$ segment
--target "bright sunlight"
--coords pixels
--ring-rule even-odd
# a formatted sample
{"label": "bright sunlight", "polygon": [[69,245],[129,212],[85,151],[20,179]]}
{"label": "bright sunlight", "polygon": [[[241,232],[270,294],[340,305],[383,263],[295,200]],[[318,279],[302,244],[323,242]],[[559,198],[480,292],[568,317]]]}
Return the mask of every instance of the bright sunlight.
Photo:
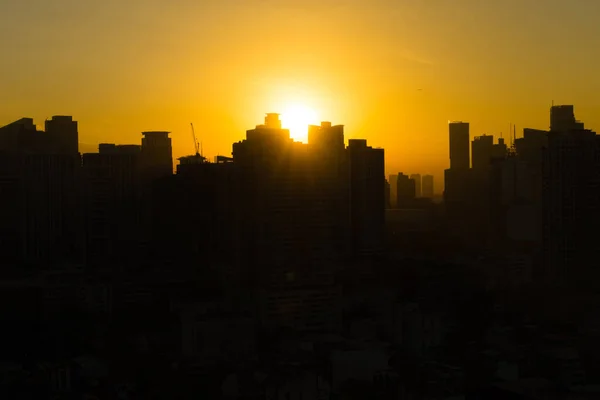
{"label": "bright sunlight", "polygon": [[287,108],[285,110],[281,115],[282,126],[290,130],[290,134],[291,138],[297,141],[307,142],[308,129],[308,125],[319,123],[317,115],[315,111],[305,106],[295,105]]}

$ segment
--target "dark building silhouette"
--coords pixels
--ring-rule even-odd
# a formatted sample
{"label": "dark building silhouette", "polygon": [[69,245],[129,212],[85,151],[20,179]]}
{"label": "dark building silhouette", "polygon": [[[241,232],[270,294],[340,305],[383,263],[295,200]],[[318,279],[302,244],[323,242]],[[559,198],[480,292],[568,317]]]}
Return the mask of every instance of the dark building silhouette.
{"label": "dark building silhouette", "polygon": [[234,220],[236,204],[233,195],[233,164],[229,162],[210,163],[206,162],[188,162],[197,160],[195,156],[180,159],[181,164],[177,168],[177,174],[161,178],[155,182],[152,194],[153,200],[151,252],[155,266],[167,270],[194,274],[214,268],[225,273],[230,266],[233,244]]}
{"label": "dark building silhouette", "polygon": [[97,268],[101,268],[131,265],[132,260],[136,259],[140,235],[141,202],[140,171],[140,161],[141,147],[136,145],[99,144],[99,153],[88,153],[82,155],[83,191],[83,203],[85,211],[86,257],[88,265]]}
{"label": "dark building silhouette", "polygon": [[[471,187],[471,181],[469,149],[469,124],[465,122],[449,122],[449,129],[450,168],[445,171],[444,179],[445,183],[444,196],[444,201],[447,213],[450,219],[457,221],[464,218],[468,211],[469,193]],[[459,225],[453,224],[457,228]]]}
{"label": "dark building silhouette", "polygon": [[550,114],[550,131],[557,132],[567,132],[573,130],[577,130],[584,129],[584,125],[580,122],[575,119],[574,109],[574,105],[557,105],[551,107]]}
{"label": "dark building silhouette", "polygon": [[468,170],[470,165],[469,148],[470,137],[469,130],[469,123],[465,122],[449,122],[449,129],[450,169],[455,170]]}
{"label": "dark building silhouette", "polygon": [[415,183],[415,197],[418,198],[422,197],[422,182],[421,175],[419,174],[411,174],[410,177]]}
{"label": "dark building silhouette", "polygon": [[357,254],[377,254],[383,251],[385,215],[384,205],[385,188],[384,149],[377,149],[367,146],[367,141],[360,139],[350,139],[347,150],[349,159],[350,181],[350,208],[352,236],[352,246]]}
{"label": "dark building silhouette", "polygon": [[395,208],[398,205],[396,204],[397,198],[397,174],[391,174],[393,175],[389,175],[389,177],[388,181],[390,185],[390,201],[391,207]]}
{"label": "dark building silhouette", "polygon": [[412,206],[414,202],[416,195],[415,181],[408,176],[400,172],[397,176],[397,208],[406,208]]}
{"label": "dark building silhouette", "polygon": [[575,121],[572,106],[553,106],[551,110],[551,130],[548,134],[548,140],[543,160],[543,179],[544,257],[545,275],[553,284],[570,285],[580,288],[595,288],[598,274],[593,261],[598,259],[598,247],[592,232],[596,229],[600,220],[600,137],[594,132],[583,127],[583,123]]}
{"label": "dark building silhouette", "polygon": [[[321,150],[315,153],[332,152],[318,162],[309,152],[309,146],[290,139],[288,129],[282,129],[278,114],[267,114],[264,124],[246,132],[246,140],[233,144],[233,163],[235,170],[235,197],[238,201],[235,207],[235,254],[240,283],[248,287],[258,303],[260,320],[267,326],[287,326],[302,330],[336,329],[339,323],[339,290],[333,279],[336,267],[344,256],[343,244],[346,230],[339,228],[347,224],[335,206],[345,207],[338,197],[344,194],[342,151],[339,140],[331,139],[339,136],[340,128],[331,128],[325,123],[320,129],[312,128],[311,145]],[[378,207],[383,209],[383,186]]]}
{"label": "dark building silhouette", "polygon": [[472,166],[473,170],[482,171],[487,171],[490,165],[492,159],[494,146],[493,136],[489,135],[484,135],[480,136],[476,136],[472,142],[471,146],[472,158]]}
{"label": "dark building silhouette", "polygon": [[[266,114],[265,123],[247,131],[245,139],[233,145],[232,157],[217,156],[212,163],[199,153],[180,158],[174,175],[167,132],[145,132],[142,145],[99,144],[97,153],[76,154],[77,124],[71,117],[53,117],[42,132],[27,118],[0,128],[0,250],[3,255],[0,284],[3,398],[146,398],[150,393],[158,398],[420,398],[506,398],[519,391],[552,398],[582,397],[598,382],[597,249],[594,232],[600,221],[600,139],[575,119],[572,105],[551,108],[551,131],[525,129],[511,148],[487,135],[473,138],[470,166],[468,126],[451,127],[451,166],[446,172],[445,204],[433,204],[433,176],[422,176],[419,200],[414,178],[401,174],[384,177],[384,151],[368,146],[366,140],[344,140],[344,127],[326,122],[308,128],[308,144],[294,142],[275,114]],[[385,210],[393,190],[399,210]]]}
{"label": "dark building silhouette", "polygon": [[173,165],[171,139],[168,132],[158,131],[149,131],[147,132],[142,132],[141,159],[141,165],[144,175],[147,179],[154,179],[173,174]]}
{"label": "dark building silhouette", "polygon": [[433,175],[424,175],[422,178],[422,196],[426,198],[433,198],[434,196],[434,179]]}
{"label": "dark building silhouette", "polygon": [[2,182],[3,189],[0,203],[1,213],[6,213],[1,234],[8,258],[12,258],[16,264],[20,263],[35,264],[43,263],[46,268],[58,268],[80,264],[83,250],[83,242],[80,234],[82,221],[80,205],[80,157],[77,151],[77,123],[70,117],[54,117],[48,124],[49,132],[38,131],[31,118],[25,118],[0,128],[0,150],[2,161]]}
{"label": "dark building silhouette", "polygon": [[79,145],[78,134],[78,123],[70,116],[54,116],[50,119],[45,121],[45,129],[46,133],[56,145],[55,151],[60,154],[77,154]]}

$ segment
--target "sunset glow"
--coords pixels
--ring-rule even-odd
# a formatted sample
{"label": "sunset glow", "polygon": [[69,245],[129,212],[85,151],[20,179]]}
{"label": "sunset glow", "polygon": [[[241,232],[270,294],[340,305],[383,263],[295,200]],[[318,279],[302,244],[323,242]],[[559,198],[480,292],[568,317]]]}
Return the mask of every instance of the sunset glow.
{"label": "sunset glow", "polygon": [[281,116],[282,126],[290,130],[290,135],[295,141],[307,142],[308,125],[314,124],[318,124],[317,113],[310,108],[302,105],[293,105],[284,110]]}

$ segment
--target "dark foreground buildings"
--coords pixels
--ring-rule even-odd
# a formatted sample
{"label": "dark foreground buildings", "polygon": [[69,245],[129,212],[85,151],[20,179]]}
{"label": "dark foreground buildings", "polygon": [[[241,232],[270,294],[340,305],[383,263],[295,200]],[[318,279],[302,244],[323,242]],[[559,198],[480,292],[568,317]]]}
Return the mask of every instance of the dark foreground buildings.
{"label": "dark foreground buildings", "polygon": [[245,138],[233,145],[232,157],[219,156],[209,163],[201,153],[181,158],[173,174],[170,137],[166,131],[144,132],[140,145],[101,144],[97,153],[77,154],[77,125],[70,117],[54,117],[42,133],[26,118],[0,129],[0,244],[3,255],[0,284],[1,398],[279,398],[301,399],[366,398],[528,398],[530,392],[546,398],[595,398],[593,383],[600,383],[596,280],[594,235],[587,235],[598,223],[597,136],[574,119],[572,107],[553,108],[550,131],[527,129],[509,146],[486,135],[469,138],[467,124],[451,126],[451,163],[446,182],[446,205],[432,202],[432,178],[423,175],[419,199],[415,179],[401,173],[390,177],[395,209],[385,210],[384,151],[370,147],[365,140],[344,141],[344,127],[325,122],[309,127],[308,144],[293,142],[275,114],[268,114],[264,123],[246,132]]}
{"label": "dark foreground buildings", "polygon": [[599,136],[575,119],[573,107],[560,105],[550,108],[550,130],[524,129],[522,137],[514,139],[511,148],[507,147],[501,137],[496,145],[491,135],[476,136],[472,142],[472,168],[466,168],[465,155],[465,143],[468,137],[464,123],[459,126],[451,124],[450,135],[451,167],[446,171],[445,202],[449,226],[474,248],[484,248],[497,253],[515,252],[528,255],[535,280],[550,285],[578,287],[593,287],[597,283],[595,261],[598,257],[593,235],[600,217],[598,202],[600,194]]}
{"label": "dark foreground buildings", "polygon": [[167,131],[144,132],[141,145],[100,144],[98,153],[78,154],[77,124],[69,117],[55,117],[46,123],[46,132],[38,131],[30,119],[23,119],[0,129],[3,218],[1,244],[10,270],[26,263],[51,270],[81,269],[89,273],[128,274],[146,270],[160,270],[167,274],[194,274],[209,268],[220,277],[224,291],[255,300],[259,318],[267,325],[317,330],[335,330],[339,322],[339,289],[334,276],[349,259],[380,257],[384,248],[384,228],[385,186],[383,150],[370,148],[364,140],[352,140],[345,146],[343,127],[325,123],[309,127],[309,144],[294,142],[282,127],[277,114],[267,114],[264,124],[248,131],[245,140],[234,144],[231,158],[221,157],[212,164],[199,155],[182,158],[175,174],[172,165],[171,140]]}

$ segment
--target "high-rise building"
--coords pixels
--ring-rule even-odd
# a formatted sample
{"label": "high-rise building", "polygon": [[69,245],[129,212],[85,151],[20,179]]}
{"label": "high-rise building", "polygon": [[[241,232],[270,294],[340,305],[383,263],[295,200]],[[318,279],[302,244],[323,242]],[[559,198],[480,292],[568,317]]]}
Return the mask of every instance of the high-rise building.
{"label": "high-rise building", "polygon": [[[211,163],[207,162],[198,162],[187,164],[185,162],[177,167],[177,174],[159,179],[154,186],[152,195],[153,203],[151,247],[150,251],[159,268],[167,266],[171,271],[190,272],[212,268],[224,273],[223,278],[227,279],[232,266],[229,262],[231,256],[235,207],[232,184],[233,180],[234,164],[230,162]],[[201,266],[189,260],[201,260]]]}
{"label": "high-rise building", "polygon": [[79,145],[78,134],[78,123],[70,116],[54,116],[49,120],[45,120],[45,129],[47,135],[51,136],[52,140],[56,145],[55,151],[60,154],[77,154]]}
{"label": "high-rise building", "polygon": [[0,150],[3,160],[0,173],[3,188],[0,203],[0,208],[9,214],[3,220],[0,237],[4,237],[1,247],[10,247],[6,251],[14,256],[15,263],[29,263],[48,268],[60,268],[68,264],[80,264],[83,250],[83,241],[80,234],[82,227],[79,184],[81,160],[77,150],[77,123],[70,117],[54,117],[48,127],[50,132],[38,131],[31,118],[24,118],[0,128]]}
{"label": "high-rise building", "polygon": [[470,165],[469,149],[470,145],[469,123],[463,122],[451,122],[449,125],[449,138],[450,168],[444,171],[444,201],[446,213],[450,222],[450,226],[458,231],[460,235],[469,234],[468,229],[471,224],[464,222],[471,216],[470,209],[472,201],[471,191],[473,186]]}
{"label": "high-rise building", "polygon": [[489,169],[493,154],[494,145],[493,136],[489,135],[484,135],[480,136],[475,136],[471,144],[472,152],[472,168],[477,171],[485,171]]}
{"label": "high-rise building", "polygon": [[69,155],[73,156],[78,154],[78,123],[70,116],[54,116],[50,119],[45,121],[45,125],[46,131],[38,131],[31,118],[23,118],[19,120],[0,128],[0,150],[20,153],[54,155]]}
{"label": "high-rise building", "polygon": [[397,207],[400,208],[410,207],[414,202],[416,194],[415,181],[408,176],[400,172],[397,176]]}
{"label": "high-rise building", "polygon": [[365,139],[350,139],[347,147],[350,175],[350,207],[352,238],[352,246],[357,255],[380,254],[383,250],[385,222],[384,198],[385,194],[384,150],[370,147]]}
{"label": "high-rise building", "polygon": [[349,231],[350,222],[348,218],[350,211],[350,203],[348,199],[349,188],[348,171],[348,161],[344,143],[344,129],[343,125],[332,126],[330,122],[322,122],[320,126],[309,126],[308,143],[308,157],[311,163],[313,186],[312,190],[318,197],[313,205],[314,224],[323,225],[315,232],[331,232],[321,239],[325,242],[335,241],[336,253],[347,254],[349,250],[348,245],[349,237],[339,233]]}
{"label": "high-rise building", "polygon": [[544,152],[543,171],[543,213],[544,227],[543,231],[544,253],[544,277],[554,284],[567,284],[582,290],[586,288],[596,290],[599,276],[596,261],[600,256],[599,249],[594,235],[589,233],[595,231],[600,223],[600,137],[590,130],[574,129],[570,131],[551,131],[548,135],[548,144]]}
{"label": "high-rise building", "polygon": [[[327,140],[340,132],[340,128],[332,129],[326,124],[319,128],[312,128],[311,145],[294,142],[289,136],[289,130],[282,129],[278,114],[267,114],[264,124],[247,131],[246,139],[233,145],[234,183],[236,204],[231,211],[234,215],[234,238],[237,260],[238,282],[243,283],[259,303],[260,317],[266,325],[284,325],[303,330],[336,329],[339,319],[337,304],[339,291],[334,282],[334,272],[343,254],[339,247],[344,244],[342,216],[334,208],[346,191],[336,181],[336,177],[343,178],[349,176],[334,168],[340,161],[335,154],[329,154],[323,160],[316,162],[318,157],[312,157],[308,147],[314,146],[319,155],[341,151],[338,140]],[[383,209],[383,200],[378,204]]]}
{"label": "high-rise building", "polygon": [[151,180],[173,174],[173,165],[171,139],[168,132],[162,131],[149,131],[147,132],[142,132],[143,137],[142,140],[140,161],[145,177]]}
{"label": "high-rise building", "polygon": [[419,174],[411,174],[410,177],[415,183],[415,197],[418,198],[422,197],[422,184],[421,175]]}
{"label": "high-rise building", "polygon": [[339,151],[344,149],[344,129],[343,125],[332,126],[331,122],[322,122],[320,126],[314,125],[309,126],[308,135],[308,144],[315,149],[326,149]]}
{"label": "high-rise building", "polygon": [[94,268],[111,266],[115,269],[119,264],[127,264],[132,260],[125,257],[129,254],[135,257],[138,246],[141,205],[140,171],[139,167],[141,150],[139,145],[127,145],[99,144],[99,153],[87,153],[82,155],[83,195],[83,203],[85,214],[86,261],[89,266]]}
{"label": "high-rise building", "polygon": [[434,179],[433,175],[424,175],[422,178],[422,197],[427,198],[433,198],[434,196]]}
{"label": "high-rise building", "polygon": [[508,149],[506,144],[504,138],[498,138],[498,143],[493,145],[492,154],[492,159],[502,159],[506,157],[508,153]]}
{"label": "high-rise building", "polygon": [[469,149],[470,134],[469,133],[469,123],[463,122],[449,122],[449,138],[450,160],[450,169],[464,170],[469,169],[470,164]]}
{"label": "high-rise building", "polygon": [[580,122],[575,119],[574,109],[574,105],[557,105],[551,107],[550,114],[550,130],[556,132],[567,132],[573,130],[584,129],[583,123]]}

